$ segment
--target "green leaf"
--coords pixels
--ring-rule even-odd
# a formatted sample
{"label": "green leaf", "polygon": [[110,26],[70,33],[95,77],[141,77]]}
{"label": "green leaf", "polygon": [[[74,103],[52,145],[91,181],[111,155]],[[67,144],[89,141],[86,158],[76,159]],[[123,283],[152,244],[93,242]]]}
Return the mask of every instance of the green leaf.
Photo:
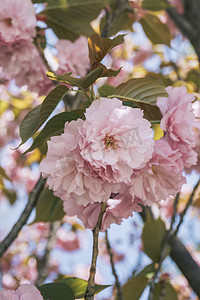
{"label": "green leaf", "polygon": [[148,276],[148,274],[156,272],[155,271],[154,263],[153,263],[151,264],[150,264],[144,267],[144,269],[138,273],[135,277],[140,278],[147,278]]}
{"label": "green leaf", "polygon": [[7,189],[8,188],[3,187],[2,190],[2,191],[9,201],[10,204],[13,205],[17,199],[17,195],[16,191]]}
{"label": "green leaf", "polygon": [[107,84],[105,84],[98,89],[98,90],[101,97],[107,97],[115,93],[115,87],[112,86]]}
{"label": "green leaf", "polygon": [[109,0],[61,0],[55,1],[51,0],[47,0],[48,5],[46,9],[40,13],[46,17],[46,24],[51,28],[52,28],[55,33],[59,39],[69,39],[72,41],[76,40],[80,35],[90,36],[94,31],[91,26],[90,22],[97,18],[99,14],[105,5],[109,3]]}
{"label": "green leaf", "polygon": [[157,97],[166,97],[167,95],[164,86],[163,86],[155,80],[152,80],[148,78],[132,78],[134,79],[130,79],[126,82],[121,84],[117,87],[115,91],[115,95],[109,96],[113,98],[115,97],[121,99],[122,101],[126,101],[126,105],[128,102],[132,102],[137,106],[144,110],[144,117],[151,121],[154,120],[160,120],[162,116],[161,115],[160,111],[156,104],[157,100]]}
{"label": "green leaf", "polygon": [[161,283],[156,283],[155,286],[154,295],[153,299],[156,300],[160,300],[162,295],[162,300],[178,300],[177,292],[175,290],[172,285],[168,282],[159,282]]}
{"label": "green leaf", "polygon": [[[84,298],[85,293],[87,288],[88,282],[85,280],[79,278],[73,277],[64,277],[66,278],[62,279],[62,282],[66,283],[73,291],[76,299],[79,299]],[[95,284],[95,294],[97,294],[106,288],[112,286],[110,285],[101,285]]]}
{"label": "green leaf", "polygon": [[158,17],[152,14],[146,14],[144,18],[143,18],[139,21],[141,24],[146,35],[151,41],[154,44],[165,44],[169,46],[170,46],[170,42],[172,38],[171,34],[167,26],[163,23],[162,23]]}
{"label": "green leaf", "polygon": [[168,3],[164,0],[143,0],[142,4],[142,8],[148,10],[157,11],[165,9],[171,6],[170,5],[169,3]]}
{"label": "green leaf", "polygon": [[40,146],[47,140],[52,136],[56,136],[62,134],[64,131],[64,126],[67,121],[77,120],[79,118],[84,118],[84,111],[82,110],[73,110],[75,111],[67,112],[63,112],[57,115],[50,119],[42,130],[36,137],[31,147],[23,153],[25,154],[31,151]]}
{"label": "green leaf", "polygon": [[89,54],[90,62],[91,66],[92,66],[97,63],[101,62],[102,59],[109,53],[111,49],[118,45],[122,44],[124,41],[124,35],[119,35],[115,38],[113,39],[105,38],[101,38],[98,34],[94,33],[96,34],[91,35],[89,39],[88,40]]}
{"label": "green leaf", "polygon": [[10,179],[7,175],[4,169],[0,166],[0,180],[3,179],[9,180],[10,182]]}
{"label": "green leaf", "polygon": [[122,287],[123,297],[124,295],[124,300],[138,300],[142,294],[148,283],[148,278],[143,278],[135,277],[131,279]]}
{"label": "green leaf", "polygon": [[165,224],[160,218],[156,220],[151,220],[153,219],[148,218],[143,228],[142,237],[144,251],[154,262],[158,262],[160,257],[160,255],[162,248],[163,242],[166,236],[167,230],[166,232]]}
{"label": "green leaf", "polygon": [[67,86],[61,85],[55,88],[47,95],[42,104],[40,110],[40,121],[38,126],[36,130],[39,129],[48,118],[54,110],[60,101],[65,95],[69,90]]}
{"label": "green leaf", "polygon": [[149,280],[148,278],[148,274],[152,273],[155,271],[154,264],[149,264],[141,271],[135,276],[128,281],[122,288],[124,299],[125,300],[138,300],[142,294],[147,285]]}
{"label": "green leaf", "polygon": [[98,68],[92,71],[85,76],[81,78],[76,78],[71,76],[71,73],[67,73],[63,75],[57,75],[52,72],[47,72],[47,76],[52,80],[54,80],[72,85],[72,86],[76,86],[80,88],[85,89],[87,88],[97,80],[101,75],[103,71],[103,68],[101,67]]}
{"label": "green leaf", "polygon": [[34,221],[31,223],[42,222],[51,222],[55,221],[60,220],[64,217],[65,213],[63,210],[63,201],[59,198],[55,196],[54,195],[52,191],[47,188],[42,191],[42,192],[38,200],[36,207],[36,215]]}
{"label": "green leaf", "polygon": [[34,133],[40,121],[40,111],[41,105],[38,105],[30,111],[28,113],[24,118],[21,123],[19,128],[21,140],[22,140],[21,144],[18,146],[20,146],[26,142]]}
{"label": "green leaf", "polygon": [[75,300],[75,297],[73,292],[72,289],[65,284],[60,282],[56,282],[58,283],[49,283],[38,287],[38,289],[41,293],[44,299],[47,300]]}

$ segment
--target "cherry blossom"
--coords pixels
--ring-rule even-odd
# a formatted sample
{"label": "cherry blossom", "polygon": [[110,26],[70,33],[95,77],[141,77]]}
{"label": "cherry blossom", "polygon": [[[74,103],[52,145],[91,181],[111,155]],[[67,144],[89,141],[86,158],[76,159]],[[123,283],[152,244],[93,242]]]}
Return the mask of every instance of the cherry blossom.
{"label": "cherry blossom", "polygon": [[121,101],[116,98],[112,99],[100,98],[102,99],[93,101],[90,107],[86,109],[85,115],[86,119],[83,124],[79,129],[81,137],[80,142],[81,155],[100,176],[106,181],[115,183],[120,182],[128,183],[134,171],[145,166],[146,162],[151,158],[154,147],[154,142],[150,137],[152,131],[150,128],[150,124],[147,120],[143,118],[143,111],[139,109],[123,106]]}
{"label": "cherry blossom", "polygon": [[112,192],[114,193],[118,192],[119,186],[105,181],[96,173],[91,168],[87,162],[83,158],[80,153],[79,140],[80,138],[78,129],[84,121],[80,119],[65,124],[65,130],[63,135],[56,137],[52,137],[48,144],[48,150],[46,158],[40,163],[40,170],[44,177],[49,177],[48,180],[49,188],[53,190],[55,195],[66,201],[71,201],[75,204],[87,206],[87,204],[97,202],[103,202],[108,200]]}
{"label": "cherry blossom", "polygon": [[43,298],[39,291],[36,287],[32,285],[25,284],[20,286],[19,286],[16,291],[12,290],[6,290],[0,291],[0,300],[43,300]]}
{"label": "cherry blossom", "polygon": [[168,142],[174,151],[178,149],[181,154],[180,160],[179,160],[183,167],[189,168],[192,165],[196,164],[197,158],[197,153],[193,149],[195,146],[194,127],[198,127],[195,121],[195,116],[192,109],[192,101],[194,101],[195,97],[187,92],[186,88],[182,86],[183,87],[167,87],[166,90],[168,94],[168,97],[158,97],[157,104],[163,116],[161,120],[160,126],[162,130],[166,133],[165,137]]}
{"label": "cherry blossom", "polygon": [[24,40],[29,40],[35,36],[36,19],[35,12],[32,2],[29,0],[23,1],[25,0],[17,0],[19,1],[11,0],[5,0],[1,2],[0,19],[0,46],[3,45],[15,44],[16,42],[20,42]]}
{"label": "cherry blossom", "polygon": [[56,47],[58,51],[57,57],[58,57],[59,64],[59,68],[57,72],[59,73],[59,74],[72,72],[73,77],[74,76],[82,76],[86,75],[87,71],[89,68],[89,53],[88,49],[87,38],[83,36],[81,36],[74,42],[72,42],[68,40],[59,40],[56,45]]}
{"label": "cherry blossom", "polygon": [[[0,54],[0,62],[4,72],[10,76],[15,79],[17,85],[22,86],[27,85],[30,90],[36,92],[40,95],[43,95],[49,92],[53,87],[51,80],[47,78],[46,73],[46,69],[37,49],[32,43],[31,41],[24,41],[19,44],[15,44],[12,46],[2,46]],[[30,63],[30,61],[34,61],[34,63]]]}
{"label": "cherry blossom", "polygon": [[[133,211],[138,212],[142,211],[142,207],[138,204],[143,203],[138,198],[131,195],[127,191],[122,194],[118,194],[114,199],[109,199],[107,202],[107,206],[106,211],[103,217],[101,231],[105,231],[112,224],[121,224],[122,220],[127,218],[133,214]],[[77,215],[81,220],[86,228],[94,228],[97,222],[101,207],[101,203],[88,204],[85,208],[84,206],[74,205],[73,202],[68,201],[64,201],[64,209],[69,216]]]}
{"label": "cherry blossom", "polygon": [[133,175],[132,180],[132,184],[129,192],[134,194],[141,200],[144,205],[151,205],[155,202],[158,202],[162,200],[166,200],[170,195],[173,196],[180,191],[181,187],[185,181],[185,179],[182,175],[182,170],[177,162],[181,155],[178,150],[173,150],[164,138],[163,138],[155,142],[155,150],[152,158],[143,169],[139,170],[137,175]]}

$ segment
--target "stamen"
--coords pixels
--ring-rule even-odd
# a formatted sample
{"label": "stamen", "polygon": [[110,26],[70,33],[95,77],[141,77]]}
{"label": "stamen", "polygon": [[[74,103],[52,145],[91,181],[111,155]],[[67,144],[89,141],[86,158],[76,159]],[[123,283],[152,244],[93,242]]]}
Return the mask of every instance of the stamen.
{"label": "stamen", "polygon": [[104,140],[104,144],[106,148],[111,147],[111,148],[116,149],[116,141],[113,136],[106,136]]}

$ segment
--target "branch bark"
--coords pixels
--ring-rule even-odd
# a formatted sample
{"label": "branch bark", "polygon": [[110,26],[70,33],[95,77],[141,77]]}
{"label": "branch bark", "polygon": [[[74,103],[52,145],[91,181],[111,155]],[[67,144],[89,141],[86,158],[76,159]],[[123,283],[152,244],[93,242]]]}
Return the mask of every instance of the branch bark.
{"label": "branch bark", "polygon": [[[185,0],[184,3],[184,14],[180,14],[175,8],[170,6],[170,7],[166,9],[167,12],[169,16],[185,37],[187,37],[193,46],[195,50],[198,57],[199,63],[200,61],[200,27],[199,23],[200,17],[200,0]],[[166,0],[167,4],[169,2]]]}
{"label": "branch bark", "polygon": [[47,239],[47,244],[45,250],[45,252],[42,258],[38,259],[38,278],[36,284],[38,286],[42,285],[47,277],[49,272],[50,262],[50,255],[53,248],[56,237],[57,230],[58,230],[60,226],[60,222],[58,221],[56,221],[50,224],[49,235]]}
{"label": "branch bark", "polygon": [[[180,240],[174,235],[177,231],[175,228],[175,232],[171,231],[172,233],[169,239],[167,237],[169,246],[170,244],[171,250],[170,255],[172,259],[176,264],[185,277],[188,281],[191,287],[198,297],[200,297],[200,268],[191,255]],[[199,184],[199,180],[196,186],[195,186],[193,191],[190,197],[189,203],[192,203],[191,198],[193,199],[194,194]],[[140,213],[141,217],[145,222],[146,218],[145,208],[142,213]],[[150,215],[151,215],[153,219],[155,219],[152,212],[150,208],[146,208],[150,211]],[[175,215],[174,213],[172,218],[174,224]],[[179,227],[181,225],[178,225],[178,229]],[[188,205],[185,206],[188,208]]]}
{"label": "branch bark", "polygon": [[104,27],[101,33],[101,37],[103,38],[107,38],[109,35],[109,33],[112,28],[114,23],[123,12],[129,8],[127,0],[117,0],[117,5],[113,13],[110,13],[108,9],[106,9],[106,22]]}
{"label": "branch bark", "polygon": [[174,236],[170,241],[171,251],[170,255],[171,257],[188,281],[193,290],[197,295],[199,298],[200,296],[200,268],[196,262],[194,260],[183,244],[178,238]]}
{"label": "branch bark", "polygon": [[35,186],[32,192],[30,193],[27,205],[26,206],[20,217],[13,227],[9,233],[5,238],[0,244],[0,257],[2,257],[8,248],[12,243],[18,235],[18,234],[22,228],[26,223],[32,211],[35,206],[40,195],[44,187],[46,180],[47,179],[42,179],[41,175]]}
{"label": "branch bark", "polygon": [[115,278],[115,283],[117,291],[118,300],[124,300],[124,299],[121,287],[117,273],[115,267],[113,258],[113,254],[110,244],[108,237],[108,234],[107,229],[105,233],[106,239],[106,244],[108,253],[110,258],[111,268],[112,268],[112,272]]}
{"label": "branch bark", "polygon": [[96,271],[96,265],[98,254],[98,240],[99,232],[101,227],[103,216],[106,210],[107,206],[106,202],[101,204],[101,208],[97,223],[94,229],[93,230],[93,248],[91,265],[90,270],[90,276],[89,276],[87,289],[85,295],[85,300],[94,300],[95,286],[95,281],[94,283]]}

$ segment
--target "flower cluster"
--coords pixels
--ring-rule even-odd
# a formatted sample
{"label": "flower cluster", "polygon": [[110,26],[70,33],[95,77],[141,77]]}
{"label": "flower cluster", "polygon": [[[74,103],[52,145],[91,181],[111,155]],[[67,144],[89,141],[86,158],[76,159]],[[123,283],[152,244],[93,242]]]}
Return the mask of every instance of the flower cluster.
{"label": "flower cluster", "polygon": [[43,300],[43,298],[41,294],[37,288],[33,285],[24,284],[20,286],[19,286],[16,291],[14,290],[4,290],[0,291],[0,300]]}
{"label": "flower cluster", "polygon": [[[92,228],[96,225],[102,202],[106,202],[107,206],[102,223],[101,230],[109,228],[112,223],[120,224],[123,218],[131,216],[133,211],[142,211],[141,205],[151,205],[177,193],[186,179],[182,175],[183,168],[195,163],[196,154],[193,150],[194,144],[193,126],[195,126],[195,118],[191,110],[191,103],[193,96],[187,94],[185,88],[167,88],[168,98],[158,99],[158,105],[163,115],[161,122],[161,127],[165,132],[164,137],[157,141],[152,140],[152,131],[150,122],[143,117],[143,111],[137,108],[124,106],[120,100],[103,98],[93,101],[90,107],[86,109],[84,121],[80,119],[65,124],[64,135],[52,137],[48,144],[48,150],[46,158],[40,163],[40,169],[44,177],[48,177],[49,188],[53,190],[55,195],[61,198],[64,202],[64,209],[68,216],[77,215],[83,222],[86,227]],[[186,118],[182,119],[183,114]]]}
{"label": "flower cluster", "polygon": [[68,40],[59,40],[56,45],[57,51],[58,51],[57,56],[59,63],[59,68],[57,72],[58,73],[60,74],[72,72],[72,76],[82,76],[86,75],[87,71],[89,68],[89,55],[87,38],[83,36],[81,36],[74,42],[72,42]]}
{"label": "flower cluster", "polygon": [[52,87],[52,83],[46,76],[46,69],[38,51],[33,43],[33,39],[36,35],[36,31],[35,28],[37,24],[34,7],[30,0],[25,1],[21,0],[16,1],[12,0],[4,0],[2,4],[0,15],[0,64],[2,67],[3,73],[5,73],[6,78],[15,79],[17,85],[20,86],[28,85],[29,90],[37,92],[42,95],[50,91]]}

